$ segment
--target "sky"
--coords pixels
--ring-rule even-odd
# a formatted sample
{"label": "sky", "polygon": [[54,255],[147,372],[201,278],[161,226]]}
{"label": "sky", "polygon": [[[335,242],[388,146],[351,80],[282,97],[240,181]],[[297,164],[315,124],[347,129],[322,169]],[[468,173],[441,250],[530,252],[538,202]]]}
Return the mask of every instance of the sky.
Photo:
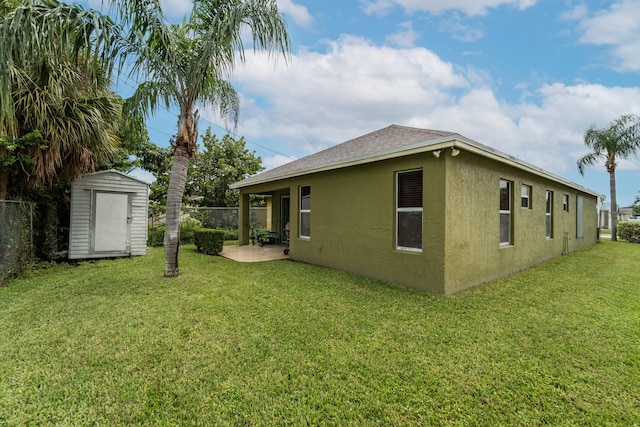
{"label": "sky", "polygon": [[[395,124],[455,132],[516,157],[606,196],[609,201],[609,178],[603,164],[588,167],[583,177],[577,172],[576,160],[589,152],[582,135],[591,124],[603,129],[622,114],[640,114],[640,0],[587,1],[553,0],[278,0],[278,6],[286,19],[291,40],[291,55],[289,61],[247,51],[246,62],[237,64],[230,79],[241,98],[239,122],[231,134],[245,137],[248,148],[260,156],[268,169],[387,126]],[[640,158],[620,163],[616,172],[618,205],[629,206],[640,193]],[[177,108],[159,112],[147,122],[152,142],[165,147],[177,128]],[[227,127],[212,107],[200,106],[200,133],[209,127],[220,137]],[[180,19],[192,9],[191,0],[163,0],[163,9],[170,19]]]}

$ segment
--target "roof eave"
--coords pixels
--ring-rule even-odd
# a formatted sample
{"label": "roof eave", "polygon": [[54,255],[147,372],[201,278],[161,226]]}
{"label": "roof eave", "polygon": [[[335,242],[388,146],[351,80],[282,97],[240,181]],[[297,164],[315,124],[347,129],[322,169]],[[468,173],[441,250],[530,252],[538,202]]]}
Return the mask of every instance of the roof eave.
{"label": "roof eave", "polygon": [[587,188],[518,159],[507,154],[491,148],[458,134],[452,134],[446,136],[370,154],[351,158],[345,161],[340,161],[326,164],[319,167],[302,169],[281,175],[255,180],[250,180],[246,183],[242,181],[230,185],[231,190],[278,181],[310,174],[334,170],[348,167],[410,155],[436,151],[444,148],[455,147],[484,157],[489,158],[544,178],[559,182],[582,192],[598,197],[604,196]]}
{"label": "roof eave", "polygon": [[434,151],[452,146],[455,139],[451,137],[459,135],[449,135],[436,139],[432,139],[400,147],[361,156],[357,156],[346,160],[328,163],[319,167],[302,169],[274,177],[269,177],[258,180],[250,180],[250,182],[243,184],[244,180],[230,185],[230,189],[235,189],[277,181],[296,177],[309,174],[322,172],[354,166],[379,161],[425,152]]}
{"label": "roof eave", "polygon": [[103,175],[104,174],[111,173],[119,175],[123,177],[131,180],[136,181],[147,186],[149,188],[151,184],[140,179],[136,177],[131,176],[123,172],[114,169],[110,169],[108,170],[102,170],[85,174],[78,179],[77,181],[78,181],[87,176]]}
{"label": "roof eave", "polygon": [[458,135],[459,137],[453,145],[457,148],[465,150],[500,162],[544,178],[559,182],[582,192],[598,197],[604,197],[604,196],[592,190],[554,174],[537,167],[500,151],[494,150],[468,138]]}

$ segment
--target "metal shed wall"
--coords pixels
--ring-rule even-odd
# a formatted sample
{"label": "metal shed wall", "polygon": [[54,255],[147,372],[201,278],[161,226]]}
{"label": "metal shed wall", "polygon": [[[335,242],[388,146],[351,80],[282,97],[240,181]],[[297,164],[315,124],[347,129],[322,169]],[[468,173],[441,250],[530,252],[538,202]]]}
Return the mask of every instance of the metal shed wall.
{"label": "metal shed wall", "polygon": [[[72,185],[71,194],[71,203],[69,249],[69,259],[79,259],[137,255],[146,255],[148,226],[148,206],[149,184],[114,170],[109,170],[86,175]],[[128,252],[97,252],[93,250],[93,243],[96,215],[95,194],[100,192],[111,194],[125,194],[129,196],[130,205],[128,239]]]}

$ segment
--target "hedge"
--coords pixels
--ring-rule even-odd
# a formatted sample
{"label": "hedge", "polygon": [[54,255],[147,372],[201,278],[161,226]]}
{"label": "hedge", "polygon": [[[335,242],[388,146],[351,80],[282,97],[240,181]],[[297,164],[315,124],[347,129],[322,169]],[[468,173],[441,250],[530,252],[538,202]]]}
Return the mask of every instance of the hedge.
{"label": "hedge", "polygon": [[203,252],[210,255],[218,255],[222,251],[224,243],[224,237],[225,235],[224,230],[201,229],[194,232],[194,242],[197,248],[198,252]]}
{"label": "hedge", "polygon": [[[194,231],[203,229],[201,225],[195,224],[191,221],[186,222],[181,222],[180,229],[180,244],[190,244],[194,243]],[[149,247],[159,247],[164,245],[164,238],[165,228],[164,224],[159,226],[149,227],[147,245]],[[219,230],[224,232],[224,240],[238,240],[238,230]]]}
{"label": "hedge", "polygon": [[640,243],[640,222],[621,221],[617,223],[617,237],[632,243]]}

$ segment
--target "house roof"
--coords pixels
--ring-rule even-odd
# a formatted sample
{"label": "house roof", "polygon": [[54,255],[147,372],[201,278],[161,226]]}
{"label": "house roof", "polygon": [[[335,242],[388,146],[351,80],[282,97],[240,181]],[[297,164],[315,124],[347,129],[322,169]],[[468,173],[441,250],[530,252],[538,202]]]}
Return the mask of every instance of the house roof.
{"label": "house roof", "polygon": [[230,186],[234,189],[325,171],[409,155],[424,152],[435,151],[450,147],[468,151],[484,156],[552,180],[557,181],[586,193],[601,197],[600,194],[504,153],[453,132],[437,130],[423,129],[393,124],[382,129],[364,135],[283,165],[249,177]]}

